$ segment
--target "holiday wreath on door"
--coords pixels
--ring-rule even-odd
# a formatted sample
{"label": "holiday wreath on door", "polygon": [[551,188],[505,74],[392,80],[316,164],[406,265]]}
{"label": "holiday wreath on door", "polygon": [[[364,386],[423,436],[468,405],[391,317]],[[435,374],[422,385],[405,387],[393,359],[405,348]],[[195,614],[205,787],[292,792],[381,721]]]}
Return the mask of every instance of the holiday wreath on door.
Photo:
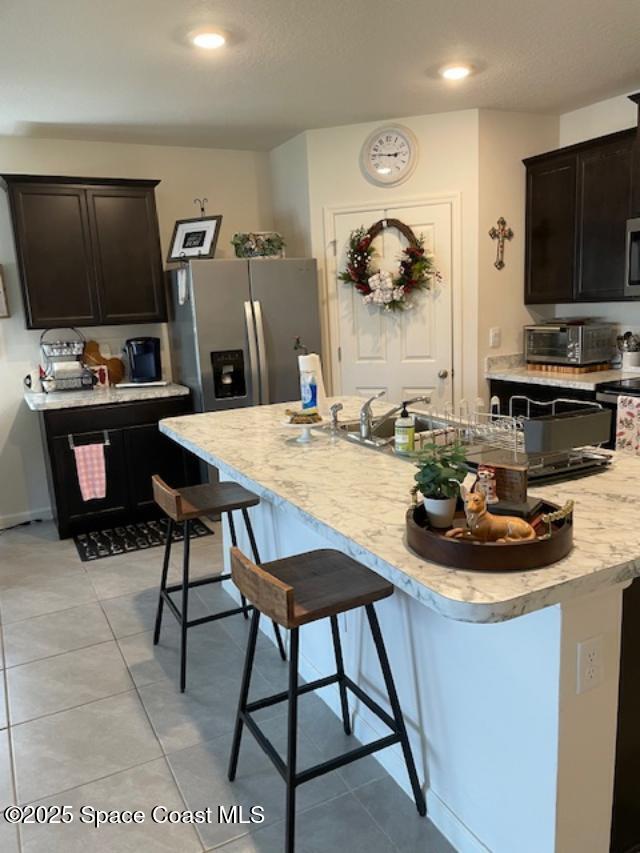
{"label": "holiday wreath on door", "polygon": [[[363,226],[351,232],[347,254],[346,268],[338,275],[340,280],[354,287],[362,296],[365,304],[373,304],[386,311],[398,311],[411,307],[412,297],[416,292],[429,289],[433,283],[442,281],[442,274],[436,269],[434,255],[425,249],[423,236],[416,236],[412,229],[398,219],[384,219],[376,222],[368,230]],[[406,238],[408,244],[400,254],[398,274],[394,276],[389,272],[376,269],[373,261],[375,254],[372,242],[386,228],[395,228]]]}

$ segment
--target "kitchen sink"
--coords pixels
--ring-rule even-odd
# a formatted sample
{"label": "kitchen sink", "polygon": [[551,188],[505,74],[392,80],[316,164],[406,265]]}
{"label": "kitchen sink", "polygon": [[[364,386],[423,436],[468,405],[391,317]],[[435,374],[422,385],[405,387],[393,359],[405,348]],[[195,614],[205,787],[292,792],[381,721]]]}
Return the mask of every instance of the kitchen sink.
{"label": "kitchen sink", "polygon": [[[395,422],[399,416],[395,416],[385,419],[374,419],[370,438],[364,440],[360,435],[360,427],[359,420],[343,421],[338,424],[337,434],[344,439],[373,449],[390,453],[394,453]],[[423,413],[417,412],[408,412],[414,417],[416,434],[428,432],[437,429],[443,428],[445,424],[437,422]],[[328,425],[325,429],[331,431],[332,427]],[[399,454],[406,458],[406,454]]]}

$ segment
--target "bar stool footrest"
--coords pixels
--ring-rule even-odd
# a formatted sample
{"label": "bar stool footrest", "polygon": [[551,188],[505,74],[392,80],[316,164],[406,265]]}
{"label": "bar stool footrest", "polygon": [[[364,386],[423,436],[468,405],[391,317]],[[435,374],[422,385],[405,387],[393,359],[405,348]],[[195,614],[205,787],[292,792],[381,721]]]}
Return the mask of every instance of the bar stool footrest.
{"label": "bar stool footrest", "polygon": [[[208,575],[191,581],[187,585],[189,589],[213,583],[217,583],[222,581],[231,579],[231,575],[229,573],[225,574]],[[164,591],[168,593],[181,592],[183,589],[183,583],[176,583],[165,587]]]}
{"label": "bar stool footrest", "polygon": [[[247,703],[245,711],[252,712],[274,705],[288,699],[288,691],[283,692],[266,697]],[[298,696],[311,692],[339,681],[338,675],[331,675],[299,686],[297,692]]]}
{"label": "bar stool footrest", "polygon": [[[401,735],[395,720],[376,702],[346,675],[334,674],[299,686],[296,692],[299,696],[336,683],[342,683],[376,715],[391,730],[391,734],[362,745],[297,773],[291,781],[295,787],[369,755],[375,752],[401,742]],[[273,763],[279,773],[286,782],[288,778],[288,767],[269,739],[264,734],[252,716],[253,712],[287,700],[290,696],[286,690],[282,692],[247,703],[244,709],[239,711],[239,717],[253,735],[260,746]]]}
{"label": "bar stool footrest", "polygon": [[[249,605],[245,608],[241,606],[187,621],[186,628],[192,627],[221,619],[230,616],[252,611],[253,607]],[[171,588],[167,587],[166,589],[161,591],[160,595],[178,622],[182,624],[182,612],[170,596]],[[181,585],[176,589],[181,590]]]}

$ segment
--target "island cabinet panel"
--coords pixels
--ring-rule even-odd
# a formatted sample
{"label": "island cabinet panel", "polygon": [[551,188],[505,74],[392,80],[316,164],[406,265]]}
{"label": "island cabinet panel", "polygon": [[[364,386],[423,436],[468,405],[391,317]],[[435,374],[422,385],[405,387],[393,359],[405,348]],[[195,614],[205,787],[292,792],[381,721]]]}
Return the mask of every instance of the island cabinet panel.
{"label": "island cabinet panel", "polygon": [[164,318],[164,288],[155,203],[153,191],[133,188],[88,189],[87,195],[95,257],[97,283],[102,319],[105,324],[148,322]]}
{"label": "island cabinet panel", "polygon": [[632,214],[633,165],[635,129],[612,134],[525,160],[527,171],[525,296],[526,304],[561,303],[624,299],[626,221]]}
{"label": "island cabinet panel", "polygon": [[28,328],[50,328],[71,325],[131,324],[166,320],[166,307],[154,189],[158,181],[138,181],[5,175],[3,179],[8,188]]}
{"label": "island cabinet panel", "polygon": [[632,215],[631,202],[632,178],[632,140],[622,139],[611,144],[598,146],[593,150],[587,150],[578,155],[578,181],[579,191],[576,296],[578,300],[605,300],[620,299],[624,298],[626,221]]}
{"label": "island cabinet panel", "polygon": [[[199,480],[199,467],[193,456],[160,433],[158,423],[160,419],[191,413],[191,396],[158,400],[41,412],[41,425],[46,453],[50,494],[55,519],[61,539],[80,532],[158,517],[162,514],[152,499],[151,475],[158,472],[172,487],[196,484]],[[69,441],[71,435],[75,445],[108,442],[104,449],[106,470],[106,494],[104,498],[84,501],[80,491],[74,453]]]}
{"label": "island cabinet panel", "polygon": [[16,243],[28,326],[32,328],[56,327],[63,325],[90,325],[96,322],[99,314],[95,287],[89,222],[85,192],[79,188],[63,186],[28,184],[15,187],[11,193]]}
{"label": "island cabinet panel", "polygon": [[638,664],[640,657],[640,580],[636,579],[623,595],[623,606],[619,700],[612,833],[611,853],[625,853],[637,849],[640,844],[640,803],[638,773],[640,762],[640,671]]}

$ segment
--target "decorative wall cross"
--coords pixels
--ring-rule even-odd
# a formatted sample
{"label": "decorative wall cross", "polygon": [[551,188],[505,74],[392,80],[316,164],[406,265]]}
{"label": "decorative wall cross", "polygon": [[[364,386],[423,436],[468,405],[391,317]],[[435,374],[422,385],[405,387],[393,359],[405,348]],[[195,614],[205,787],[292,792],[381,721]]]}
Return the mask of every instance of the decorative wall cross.
{"label": "decorative wall cross", "polygon": [[491,238],[498,241],[496,258],[494,265],[499,271],[505,267],[504,256],[504,242],[513,238],[514,234],[511,228],[506,226],[506,220],[501,216],[497,221],[497,227],[493,226],[488,233]]}

